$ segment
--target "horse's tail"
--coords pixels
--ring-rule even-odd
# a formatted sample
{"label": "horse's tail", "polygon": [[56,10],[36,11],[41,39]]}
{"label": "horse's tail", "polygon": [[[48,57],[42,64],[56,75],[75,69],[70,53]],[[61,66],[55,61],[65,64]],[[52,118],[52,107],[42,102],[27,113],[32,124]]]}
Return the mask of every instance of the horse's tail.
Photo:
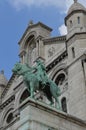
{"label": "horse's tail", "polygon": [[51,91],[54,91],[56,93],[57,97],[61,95],[61,90],[60,89],[56,84],[56,83],[51,80],[49,80],[50,87]]}
{"label": "horse's tail", "polygon": [[56,92],[57,97],[58,96],[61,96],[61,91],[57,84],[54,82],[53,81]]}

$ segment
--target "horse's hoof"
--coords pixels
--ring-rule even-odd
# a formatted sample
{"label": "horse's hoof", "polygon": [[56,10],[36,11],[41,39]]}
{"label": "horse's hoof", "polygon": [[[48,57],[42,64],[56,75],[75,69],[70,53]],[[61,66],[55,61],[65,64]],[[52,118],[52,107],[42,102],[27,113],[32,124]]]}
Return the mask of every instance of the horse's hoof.
{"label": "horse's hoof", "polygon": [[33,99],[35,97],[31,96],[29,97]]}
{"label": "horse's hoof", "polygon": [[53,106],[54,103],[51,103],[48,105]]}
{"label": "horse's hoof", "polygon": [[61,107],[57,107],[57,111],[58,110],[62,111]]}

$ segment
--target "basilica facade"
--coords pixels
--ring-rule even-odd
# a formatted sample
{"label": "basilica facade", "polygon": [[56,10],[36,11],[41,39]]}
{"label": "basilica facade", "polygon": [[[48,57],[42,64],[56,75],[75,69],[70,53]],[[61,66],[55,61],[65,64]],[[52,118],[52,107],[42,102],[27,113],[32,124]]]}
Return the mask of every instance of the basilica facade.
{"label": "basilica facade", "polygon": [[22,76],[17,76],[13,74],[12,75],[9,81],[7,81],[4,75],[4,71],[1,71],[0,76],[0,130],[86,130],[86,8],[76,0],[74,2],[69,9],[65,18],[64,21],[67,28],[67,35],[61,36],[51,37],[51,33],[52,29],[46,25],[40,22],[34,24],[31,20],[19,42],[20,52],[19,51],[20,62],[23,64],[27,64],[31,66],[35,66],[35,62],[38,58],[44,63],[46,67],[46,71],[50,79],[54,81],[61,90],[61,96],[59,96],[59,100],[61,104],[62,111],[57,110],[53,107],[47,105],[49,101],[47,100],[45,95],[41,92],[35,93],[36,101],[28,98],[30,95],[23,81]]}

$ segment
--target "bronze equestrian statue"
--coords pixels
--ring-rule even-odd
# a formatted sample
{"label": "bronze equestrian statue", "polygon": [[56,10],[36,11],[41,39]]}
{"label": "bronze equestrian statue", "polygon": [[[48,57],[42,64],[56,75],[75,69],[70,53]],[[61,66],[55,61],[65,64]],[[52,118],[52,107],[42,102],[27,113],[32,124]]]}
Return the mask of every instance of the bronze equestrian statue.
{"label": "bronze equestrian statue", "polygon": [[33,98],[34,98],[34,93],[36,90],[43,91],[50,102],[51,106],[54,102],[53,103],[53,98],[55,98],[55,100],[58,104],[57,105],[57,109],[60,109],[61,111],[61,108],[58,97],[61,95],[60,89],[59,88],[52,80],[48,78],[46,71],[46,68],[43,63],[39,60],[37,60],[36,63],[37,65],[34,67],[30,67],[30,66],[26,64],[18,63],[15,64],[13,70],[12,68],[13,73],[17,74],[18,75],[22,75],[23,77],[24,83],[25,83],[28,90],[30,94],[30,97]]}

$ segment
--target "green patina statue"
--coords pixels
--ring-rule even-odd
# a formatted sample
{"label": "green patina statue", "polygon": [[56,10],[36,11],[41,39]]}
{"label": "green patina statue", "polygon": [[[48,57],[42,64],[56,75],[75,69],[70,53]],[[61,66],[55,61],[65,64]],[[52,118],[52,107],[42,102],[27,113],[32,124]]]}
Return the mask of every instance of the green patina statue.
{"label": "green patina statue", "polygon": [[60,109],[61,111],[61,108],[58,97],[61,95],[60,89],[59,88],[52,80],[48,78],[46,71],[45,65],[39,60],[37,60],[36,63],[37,65],[34,67],[30,67],[29,65],[20,63],[16,63],[14,66],[13,71],[12,69],[13,73],[14,73],[18,75],[22,75],[23,77],[24,83],[25,83],[27,88],[30,93],[30,97],[33,98],[34,98],[34,92],[36,92],[36,90],[43,91],[48,99],[51,103],[50,102],[51,106],[54,102],[53,103],[53,99],[54,97],[57,103],[58,103],[57,105],[57,109]]}
{"label": "green patina statue", "polygon": [[39,81],[40,82],[44,85],[46,85],[46,84],[48,81],[48,77],[46,72],[46,68],[43,63],[39,60],[36,61],[37,65],[35,68],[36,70],[37,77]]}

